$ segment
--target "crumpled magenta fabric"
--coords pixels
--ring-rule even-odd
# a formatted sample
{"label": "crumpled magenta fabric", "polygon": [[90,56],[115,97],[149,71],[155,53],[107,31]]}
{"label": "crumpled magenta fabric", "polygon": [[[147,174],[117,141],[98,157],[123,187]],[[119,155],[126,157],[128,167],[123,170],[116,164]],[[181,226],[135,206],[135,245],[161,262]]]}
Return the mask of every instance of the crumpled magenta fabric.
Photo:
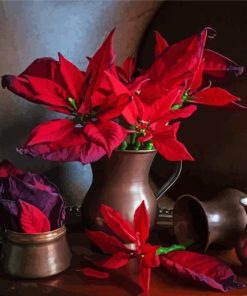
{"label": "crumpled magenta fabric", "polygon": [[[59,228],[64,224],[65,218],[65,214],[64,201],[55,185],[50,182],[44,177],[40,175],[31,173],[29,172],[25,173],[17,169],[8,161],[6,159],[0,163],[0,225],[1,227],[15,231],[24,231],[20,221],[28,221],[26,215],[30,220],[30,224],[37,225],[37,232],[41,229],[52,230]],[[46,218],[48,219],[50,227],[41,228],[38,225],[48,225]],[[34,210],[36,215],[30,215],[30,209]],[[21,206],[22,203],[30,205],[26,207]],[[33,232],[35,232],[35,227],[33,227]]]}

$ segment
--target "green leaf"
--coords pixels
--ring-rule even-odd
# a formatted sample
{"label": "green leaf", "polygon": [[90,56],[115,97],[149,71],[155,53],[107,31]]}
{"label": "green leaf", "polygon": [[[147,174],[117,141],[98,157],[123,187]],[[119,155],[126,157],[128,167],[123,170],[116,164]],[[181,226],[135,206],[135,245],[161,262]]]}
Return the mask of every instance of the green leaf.
{"label": "green leaf", "polygon": [[176,110],[182,107],[182,104],[176,104],[171,107],[172,110]]}
{"label": "green leaf", "polygon": [[118,150],[124,151],[124,149],[125,151],[128,146],[127,141],[124,140],[120,145],[118,148]]}
{"label": "green leaf", "polygon": [[74,99],[70,97],[67,99],[67,100],[73,108],[76,112],[78,110],[75,99]]}
{"label": "green leaf", "polygon": [[154,150],[155,148],[153,143],[150,139],[150,141],[148,141],[145,143],[144,150]]}
{"label": "green leaf", "polygon": [[188,89],[183,93],[182,100],[183,103],[189,100],[190,98],[189,94],[188,94],[190,90],[191,89]]}
{"label": "green leaf", "polygon": [[139,151],[141,147],[141,143],[139,141],[135,141],[137,142],[134,144],[134,150],[138,151],[138,149]]}
{"label": "green leaf", "polygon": [[135,133],[130,133],[130,143],[131,145],[135,145],[137,137],[137,134]]}

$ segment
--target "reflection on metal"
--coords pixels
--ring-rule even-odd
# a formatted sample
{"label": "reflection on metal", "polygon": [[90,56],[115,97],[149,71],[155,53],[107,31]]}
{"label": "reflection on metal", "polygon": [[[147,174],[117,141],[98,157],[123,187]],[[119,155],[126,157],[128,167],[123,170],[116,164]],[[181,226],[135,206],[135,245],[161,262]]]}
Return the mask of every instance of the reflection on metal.
{"label": "reflection on metal", "polygon": [[2,256],[3,268],[5,272],[13,276],[17,277],[33,279],[47,277],[60,273],[69,267],[71,259],[71,253],[67,242],[65,226],[61,227],[62,228],[47,232],[34,234],[14,232],[7,230],[4,239]]}

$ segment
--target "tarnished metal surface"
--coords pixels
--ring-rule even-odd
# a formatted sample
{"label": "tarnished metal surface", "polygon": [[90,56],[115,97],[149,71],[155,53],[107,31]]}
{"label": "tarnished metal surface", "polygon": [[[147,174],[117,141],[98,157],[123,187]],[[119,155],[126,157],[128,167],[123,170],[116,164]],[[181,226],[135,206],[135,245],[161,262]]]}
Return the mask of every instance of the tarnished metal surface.
{"label": "tarnished metal surface", "polygon": [[247,194],[235,189],[226,189],[218,194],[215,198],[209,201],[203,202],[199,200],[194,196],[186,194],[181,196],[175,203],[173,215],[174,232],[178,242],[182,244],[189,241],[193,242],[193,247],[200,250],[206,250],[211,244],[216,243],[224,247],[234,247],[241,234],[245,228],[247,220],[245,211],[238,201]]}
{"label": "tarnished metal surface", "polygon": [[51,276],[60,273],[69,267],[71,259],[71,253],[67,242],[65,226],[53,231],[43,233],[35,234],[19,233],[7,230],[3,245],[2,262],[4,271],[12,276],[24,278],[41,278]]}

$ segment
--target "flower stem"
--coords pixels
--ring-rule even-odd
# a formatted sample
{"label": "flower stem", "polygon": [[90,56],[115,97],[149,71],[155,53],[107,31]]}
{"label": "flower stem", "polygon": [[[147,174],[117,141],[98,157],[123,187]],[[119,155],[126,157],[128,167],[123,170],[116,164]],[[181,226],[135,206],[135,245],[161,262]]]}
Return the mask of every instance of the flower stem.
{"label": "flower stem", "polygon": [[156,255],[168,254],[169,253],[175,251],[181,250],[185,250],[187,248],[183,245],[180,245],[174,244],[169,247],[161,247],[156,250]]}
{"label": "flower stem", "polygon": [[128,144],[126,140],[124,140],[120,145],[118,148],[118,150],[124,151],[124,149],[125,151],[128,146]]}

